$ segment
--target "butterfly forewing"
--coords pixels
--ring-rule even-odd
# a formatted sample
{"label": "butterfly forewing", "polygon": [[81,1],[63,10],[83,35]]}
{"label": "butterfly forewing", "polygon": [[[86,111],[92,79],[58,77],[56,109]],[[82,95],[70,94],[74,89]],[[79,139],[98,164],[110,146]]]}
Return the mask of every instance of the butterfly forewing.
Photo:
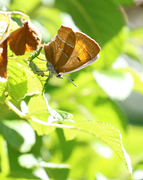
{"label": "butterfly forewing", "polygon": [[[67,73],[73,71],[75,71],[81,69],[80,67],[85,67],[90,64],[94,62],[98,58],[95,58],[99,52],[100,51],[100,47],[99,47],[98,43],[97,43],[92,39],[86,35],[82,33],[78,32],[76,32],[76,41],[74,49],[70,57],[67,62],[64,66],[60,66],[59,68],[59,72],[63,73]],[[87,64],[84,66],[82,65]],[[86,63],[89,62],[91,63]]]}
{"label": "butterfly forewing", "polygon": [[58,31],[57,35],[55,36],[55,40],[58,45],[59,50],[58,48],[59,53],[58,54],[56,64],[57,70],[59,73],[58,68],[59,67],[64,66],[67,62],[73,51],[75,44],[75,34],[72,30],[71,28],[66,28],[68,27],[61,26],[61,27]]}
{"label": "butterfly forewing", "polygon": [[[59,73],[59,67],[60,67],[64,66],[67,62],[73,51],[75,44],[75,39],[76,41],[75,34],[72,29],[64,26],[60,26],[62,27],[59,29],[57,34],[52,41],[52,42],[47,45],[44,45],[45,53],[47,60],[51,63],[52,63],[57,73]],[[49,51],[51,52],[46,52]]]}

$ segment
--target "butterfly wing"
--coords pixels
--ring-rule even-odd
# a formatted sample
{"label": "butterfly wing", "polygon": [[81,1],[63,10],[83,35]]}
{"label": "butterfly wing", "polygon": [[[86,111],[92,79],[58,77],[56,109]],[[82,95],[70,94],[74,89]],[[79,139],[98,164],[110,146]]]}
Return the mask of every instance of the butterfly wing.
{"label": "butterfly wing", "polygon": [[59,29],[57,34],[52,41],[52,42],[45,45],[44,46],[45,54],[47,59],[54,67],[57,73],[59,73],[59,68],[65,65],[67,62],[73,51],[75,44],[76,36],[72,29],[64,26],[62,25],[60,29]]}
{"label": "butterfly wing", "polygon": [[98,55],[99,51],[100,53],[100,47],[97,42],[96,42],[88,36],[83,33],[79,32],[76,32],[76,41],[74,49],[70,57],[64,66],[63,66],[59,68],[59,72],[64,73],[68,73],[76,71],[81,69],[91,64],[97,60],[99,56]]}

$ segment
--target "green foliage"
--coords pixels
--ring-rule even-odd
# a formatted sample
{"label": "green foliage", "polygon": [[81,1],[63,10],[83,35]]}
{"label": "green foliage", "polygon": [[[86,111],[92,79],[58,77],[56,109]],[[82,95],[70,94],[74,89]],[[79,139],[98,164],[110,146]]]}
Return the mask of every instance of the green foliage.
{"label": "green foliage", "polygon": [[[139,127],[134,125],[138,119],[136,117],[133,125],[121,106],[131,95],[134,92],[140,93],[142,98],[143,88],[142,72],[137,69],[142,69],[142,62],[143,52],[139,47],[143,45],[142,36],[143,28],[131,30],[125,23],[124,16],[120,9],[124,6],[133,6],[133,0],[99,0],[62,0],[51,1],[29,0],[22,1],[14,0],[10,2],[3,0],[0,4],[6,5],[9,11],[17,9],[27,14],[32,23],[38,28],[42,35],[43,39],[43,43],[47,43],[56,35],[57,31],[62,23],[79,29],[97,41],[101,47],[100,57],[98,61],[86,68],[77,72],[70,74],[70,76],[78,87],[74,87],[67,79],[59,79],[55,77],[50,79],[43,75],[48,75],[46,64],[44,52],[41,48],[32,54],[26,53],[22,56],[15,56],[8,47],[8,80],[4,83],[0,83],[0,179],[10,180],[13,179],[21,179],[25,180],[32,179],[53,179],[57,180],[80,179],[96,180],[105,179],[109,179],[138,180],[143,178],[136,178],[136,174],[138,170],[142,171],[143,156],[141,155],[143,150],[142,145],[142,122]],[[3,34],[9,19],[5,16],[0,16],[0,34]],[[14,15],[11,24],[10,31],[15,30],[18,26],[20,19],[19,15]],[[140,68],[135,68],[125,61],[126,57],[136,64]],[[133,175],[130,174],[133,168]],[[35,58],[38,56],[42,60]],[[130,157],[132,161],[131,165]]]}

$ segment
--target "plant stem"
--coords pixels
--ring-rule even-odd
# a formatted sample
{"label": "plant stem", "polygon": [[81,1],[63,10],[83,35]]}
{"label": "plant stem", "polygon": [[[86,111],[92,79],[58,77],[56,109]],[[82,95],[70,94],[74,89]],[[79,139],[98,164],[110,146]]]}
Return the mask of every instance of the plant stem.
{"label": "plant stem", "polygon": [[21,118],[25,118],[27,116],[23,113],[9,101],[7,100],[5,100],[5,104],[11,109]]}
{"label": "plant stem", "polygon": [[27,15],[19,11],[0,11],[0,14],[6,15],[17,14],[21,15],[22,16],[27,16]]}
{"label": "plant stem", "polygon": [[45,122],[35,118],[29,115],[23,113],[10,102],[11,101],[5,100],[5,102],[9,108],[13,110],[20,118],[25,118],[23,119],[31,120],[45,126],[59,128],[74,129],[74,126],[70,125],[66,125],[51,123]]}

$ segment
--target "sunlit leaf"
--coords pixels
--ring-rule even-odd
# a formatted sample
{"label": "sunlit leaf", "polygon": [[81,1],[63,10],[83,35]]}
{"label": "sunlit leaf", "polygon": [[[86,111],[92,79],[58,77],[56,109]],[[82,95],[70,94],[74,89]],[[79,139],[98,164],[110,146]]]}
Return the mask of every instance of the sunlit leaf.
{"label": "sunlit leaf", "polygon": [[31,69],[29,68],[27,64],[22,64],[21,62],[21,66],[24,71],[25,71],[27,78],[27,91],[26,95],[28,95],[41,94],[43,89],[43,86],[41,81],[37,75],[33,73]]}
{"label": "sunlit leaf", "polygon": [[70,168],[69,165],[65,164],[61,164],[49,163],[43,163],[45,162],[41,163],[41,166],[44,168],[51,179],[60,180],[66,180],[68,176]]}
{"label": "sunlit leaf", "polygon": [[46,101],[42,95],[36,95],[32,97],[31,96],[29,103],[28,102],[29,113],[32,113],[43,110],[47,110],[47,108]]}
{"label": "sunlit leaf", "polygon": [[70,123],[65,121],[62,125],[60,124],[53,124],[55,123],[50,124],[42,122],[40,123],[40,121],[38,120],[35,121],[39,123],[42,125],[48,126],[47,127],[47,128],[51,126],[52,127],[62,128],[64,129],[75,130],[85,132],[93,135],[109,145],[118,155],[120,158],[127,166],[129,173],[133,172],[132,171],[131,163],[129,155],[128,155],[123,146],[122,142],[122,138],[119,130],[114,126],[110,124],[99,122],[94,121],[80,122]]}
{"label": "sunlit leaf", "polygon": [[[25,152],[29,151],[34,144],[35,142],[35,135],[34,131],[30,125],[30,124],[25,121],[20,120],[22,121],[14,120],[16,121],[12,120],[14,121],[4,121],[6,126],[8,126],[7,129],[11,127],[12,129],[8,131],[12,134],[13,138],[15,138],[15,141],[14,139],[12,140],[10,136],[12,135],[9,134],[7,134],[6,139],[7,140],[8,138],[8,142],[11,141],[10,144],[13,143],[12,146],[18,148],[21,152]],[[20,146],[20,147],[18,146],[19,144]],[[13,144],[16,143],[18,144]],[[4,132],[6,133],[8,132]],[[17,132],[14,132],[15,131]]]}
{"label": "sunlit leaf", "polygon": [[128,68],[122,69],[122,71],[127,72],[129,72],[132,76],[134,81],[134,85],[133,90],[143,94],[143,73],[142,72],[138,72],[138,71],[129,67]]}
{"label": "sunlit leaf", "polygon": [[141,27],[142,28],[133,29],[130,33],[130,38],[133,42],[138,43],[135,45],[143,45],[143,28]]}
{"label": "sunlit leaf", "polygon": [[[109,68],[111,64],[115,59],[121,52],[122,46],[125,41],[127,38],[128,34],[128,30],[124,26],[124,22],[123,17],[120,11],[119,10],[118,4],[113,3],[111,0],[106,1],[102,0],[98,1],[91,1],[93,0],[88,1],[84,0],[80,1],[72,0],[74,1],[68,1],[64,0],[61,2],[60,0],[56,0],[56,1],[55,5],[63,11],[66,12],[71,15],[74,22],[78,27],[81,31],[85,33],[97,41],[101,47],[100,59],[95,63],[94,62],[95,66],[96,69],[100,69]],[[92,18],[95,17],[97,18]]]}
{"label": "sunlit leaf", "polygon": [[134,60],[136,60],[140,62],[143,62],[143,53],[141,48],[136,44],[134,40],[130,40],[126,42],[123,49],[123,53],[126,53],[129,57],[130,58]]}
{"label": "sunlit leaf", "polygon": [[4,124],[5,123],[0,122],[0,131],[1,133],[4,137],[7,142],[14,148],[18,150],[19,150],[19,149],[23,143],[24,141],[23,137],[17,132],[13,129]]}
{"label": "sunlit leaf", "polygon": [[39,5],[40,7],[41,2],[40,4],[39,0],[35,0],[27,1],[29,0],[23,1],[22,0],[20,4],[20,1],[16,0],[15,0],[11,2],[10,9],[8,10],[13,10],[13,9],[21,11],[26,13],[30,12],[29,13],[33,10],[33,6]]}
{"label": "sunlit leaf", "polygon": [[21,67],[20,63],[15,62],[11,60],[9,60],[8,67],[8,76],[9,74],[8,81],[8,87],[9,95],[13,98],[17,100],[21,99],[26,95],[27,91],[27,78],[26,73],[22,67]]}
{"label": "sunlit leaf", "polygon": [[24,154],[20,156],[18,160],[21,166],[27,168],[27,169],[34,168],[39,166],[39,162],[38,161],[32,154]]}
{"label": "sunlit leaf", "polygon": [[126,152],[124,148],[122,143],[122,139],[121,135],[119,131],[115,126],[108,124],[100,122],[89,121],[87,122],[79,122],[75,123],[74,128],[72,129],[76,129],[80,131],[88,133],[93,135],[100,139],[106,143],[118,154],[121,159],[127,166],[130,173],[132,172],[132,170],[130,158],[128,154]]}
{"label": "sunlit leaf", "polygon": [[0,82],[0,103],[2,103],[3,104],[5,99],[6,99],[7,96],[5,96],[5,91],[7,93],[8,92],[7,89],[7,82],[4,83]]}
{"label": "sunlit leaf", "polygon": [[119,3],[121,5],[125,6],[134,5],[134,1],[132,0],[111,0],[115,3]]}
{"label": "sunlit leaf", "polygon": [[133,78],[132,77],[130,73],[124,72],[124,73],[113,70],[109,70],[101,72],[93,71],[93,75],[95,79],[98,84],[104,91],[110,97],[114,99],[122,100],[129,96],[133,88],[134,84]]}

